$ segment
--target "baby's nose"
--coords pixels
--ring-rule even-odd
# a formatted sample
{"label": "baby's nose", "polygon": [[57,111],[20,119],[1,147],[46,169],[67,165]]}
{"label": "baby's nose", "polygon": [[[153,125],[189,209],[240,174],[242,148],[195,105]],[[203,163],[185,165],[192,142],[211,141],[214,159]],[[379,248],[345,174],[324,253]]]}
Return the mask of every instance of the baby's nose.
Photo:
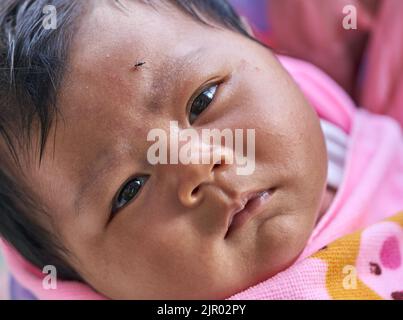
{"label": "baby's nose", "polygon": [[203,197],[204,189],[208,187],[208,185],[215,183],[215,174],[220,171],[223,171],[227,167],[226,160],[230,151],[224,148],[201,144],[200,146],[194,148],[187,159],[182,159],[179,156],[179,163],[175,169],[175,175],[177,176],[178,188],[177,186],[179,200],[182,205],[188,207],[193,207],[200,203]]}

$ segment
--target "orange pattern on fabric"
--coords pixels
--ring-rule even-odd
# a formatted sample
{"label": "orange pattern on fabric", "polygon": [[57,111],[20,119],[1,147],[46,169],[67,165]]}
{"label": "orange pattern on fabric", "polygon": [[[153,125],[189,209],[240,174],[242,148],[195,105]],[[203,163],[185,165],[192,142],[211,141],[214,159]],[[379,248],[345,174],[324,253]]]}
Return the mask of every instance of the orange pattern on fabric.
{"label": "orange pattern on fabric", "polygon": [[[339,239],[333,242],[312,256],[312,258],[317,258],[327,262],[328,268],[326,275],[326,287],[331,298],[342,300],[378,300],[382,298],[360,280],[357,273],[355,274],[356,278],[356,284],[355,288],[346,288],[343,284],[348,275],[345,271],[345,267],[348,266],[356,267],[356,263],[360,248],[360,244],[362,231],[359,231]],[[386,221],[394,222],[403,227],[403,211],[385,220]]]}

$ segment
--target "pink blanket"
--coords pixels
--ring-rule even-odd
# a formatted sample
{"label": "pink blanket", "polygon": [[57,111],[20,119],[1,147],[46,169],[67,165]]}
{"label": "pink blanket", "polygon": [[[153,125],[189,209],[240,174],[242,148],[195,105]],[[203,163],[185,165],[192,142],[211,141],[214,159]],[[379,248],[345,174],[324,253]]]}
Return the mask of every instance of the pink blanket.
{"label": "pink blanket", "polygon": [[[281,62],[298,83],[320,117],[337,125],[350,135],[350,141],[346,162],[345,177],[330,208],[316,227],[304,251],[294,265],[276,276],[231,297],[231,299],[297,299],[362,298],[399,298],[403,289],[397,285],[403,284],[403,268],[401,264],[403,244],[402,215],[395,216],[396,223],[391,221],[378,223],[403,210],[403,143],[401,129],[397,122],[388,117],[373,115],[363,110],[356,109],[352,101],[338,85],[323,73],[310,64],[289,58],[281,57]],[[84,284],[58,281],[57,290],[45,290],[42,285],[43,274],[25,261],[11,248],[3,243],[2,247],[11,270],[16,279],[40,299],[104,299]],[[345,238],[341,238],[365,228],[363,233],[354,234]]]}
{"label": "pink blanket", "polygon": [[268,280],[230,298],[233,299],[316,299],[386,299],[403,300],[403,212],[387,220],[370,226],[363,230],[341,238],[324,247],[317,253],[301,261],[285,271]]}
{"label": "pink blanket", "polygon": [[[329,1],[317,0],[266,0],[268,8],[266,18],[271,27],[270,33],[264,41],[271,43],[277,51],[308,61],[321,68],[353,95],[361,106],[372,112],[392,116],[403,126],[403,68],[403,21],[401,17],[403,10],[403,0],[379,0],[375,1],[353,0],[333,0]],[[353,5],[357,11],[357,30],[346,30],[342,28],[342,22],[347,14],[342,11],[348,5]],[[374,11],[374,4],[378,6]]]}

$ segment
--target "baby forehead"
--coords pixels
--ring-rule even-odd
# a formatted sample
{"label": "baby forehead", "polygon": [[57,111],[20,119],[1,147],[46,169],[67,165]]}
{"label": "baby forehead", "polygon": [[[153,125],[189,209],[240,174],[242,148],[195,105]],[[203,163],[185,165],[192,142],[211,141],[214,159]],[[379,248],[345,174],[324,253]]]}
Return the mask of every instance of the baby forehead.
{"label": "baby forehead", "polygon": [[[198,23],[178,10],[167,13],[162,10],[155,10],[146,5],[132,7],[127,11],[122,11],[105,4],[96,6],[86,15],[82,19],[80,26],[74,37],[69,56],[69,61],[66,73],[62,94],[69,97],[70,103],[69,107],[75,110],[79,107],[83,111],[83,105],[116,104],[124,104],[139,98],[147,89],[149,96],[174,82],[173,77],[179,78],[179,74],[184,76],[181,81],[189,75],[182,71],[189,67],[194,68],[197,60],[201,66],[201,60],[218,64],[216,57],[218,51],[223,50],[221,33],[215,33],[216,29]],[[231,44],[228,40],[226,48]]]}
{"label": "baby forehead", "polygon": [[158,9],[154,9],[156,5],[149,5],[145,4],[141,1],[125,1],[125,5],[128,9],[119,9],[119,7],[110,4],[116,1],[103,1],[93,6],[80,20],[79,27],[74,37],[73,41],[72,55],[78,55],[82,58],[88,56],[91,58],[107,54],[120,55],[127,53],[127,48],[132,53],[135,49],[139,52],[144,52],[157,54],[166,52],[166,50],[176,45],[178,41],[182,42],[200,37],[197,32],[202,28],[206,32],[214,29],[189,16],[174,6],[164,5],[158,5]]}
{"label": "baby forehead", "polygon": [[199,30],[202,26],[190,19],[182,13],[177,14],[193,26],[186,26],[186,33],[183,32],[182,22],[178,18],[173,19],[171,14],[166,14],[161,10],[153,10],[148,6],[139,6],[127,12],[117,9],[111,10],[110,5],[103,4],[95,7],[90,13],[83,17],[80,27],[73,40],[69,54],[69,64],[68,73],[74,73],[74,78],[81,77],[88,77],[88,80],[96,78],[119,82],[122,74],[126,74],[128,70],[135,71],[153,66],[153,72],[170,67],[179,60],[172,59],[179,57],[190,47],[195,47],[202,43],[207,44],[204,40],[199,40],[200,35]]}
{"label": "baby forehead", "polygon": [[[138,27],[129,28],[124,19],[116,23],[113,19],[116,14],[108,12],[108,13],[100,13],[102,17],[90,17],[85,20],[75,38],[69,54],[70,58],[70,66],[69,70],[78,72],[82,74],[85,73],[95,74],[99,72],[124,70],[131,66],[135,58],[151,50],[147,50],[147,44],[150,46],[152,39],[147,39]],[[105,22],[101,23],[99,20],[105,16]]]}

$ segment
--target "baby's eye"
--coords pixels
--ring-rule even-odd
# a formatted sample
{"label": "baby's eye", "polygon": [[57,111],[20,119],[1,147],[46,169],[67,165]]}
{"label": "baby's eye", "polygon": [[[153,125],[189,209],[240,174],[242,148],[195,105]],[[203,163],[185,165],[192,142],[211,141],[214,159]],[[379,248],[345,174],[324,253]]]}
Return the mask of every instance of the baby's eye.
{"label": "baby's eye", "polygon": [[214,85],[212,86],[211,86],[205,90],[198,96],[194,99],[190,108],[189,115],[189,120],[190,124],[193,124],[197,118],[210,104],[213,100],[215,96],[216,92],[218,88],[218,85]]}
{"label": "baby's eye", "polygon": [[149,177],[143,176],[145,177],[137,177],[132,179],[126,183],[120,191],[115,198],[112,211],[114,213],[122,208],[134,199],[140,191],[140,190],[144,185]]}

